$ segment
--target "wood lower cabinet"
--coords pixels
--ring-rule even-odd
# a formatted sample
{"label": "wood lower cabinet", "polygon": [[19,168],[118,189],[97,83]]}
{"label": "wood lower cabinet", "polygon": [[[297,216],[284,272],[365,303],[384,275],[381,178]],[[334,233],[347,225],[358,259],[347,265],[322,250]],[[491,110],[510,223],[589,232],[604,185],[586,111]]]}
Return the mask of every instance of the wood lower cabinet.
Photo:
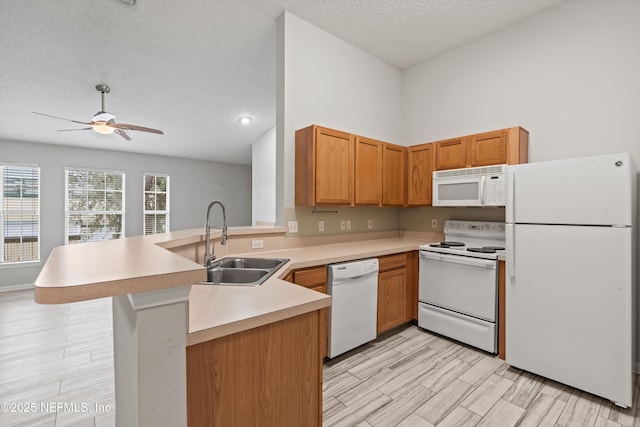
{"label": "wood lower cabinet", "polygon": [[435,169],[435,145],[430,143],[408,147],[407,152],[407,206],[432,206],[432,173]]}
{"label": "wood lower cabinet", "polygon": [[322,426],[322,363],[318,355],[318,334],[319,312],[315,311],[298,316],[188,347],[186,351],[187,367],[187,411],[189,427],[260,426]]}
{"label": "wood lower cabinet", "polygon": [[[327,269],[325,265],[321,266],[295,270],[289,273],[284,279],[298,285],[306,287],[315,291],[327,294]],[[318,336],[319,344],[319,352],[321,360],[327,356],[327,336],[327,309],[320,309],[319,314]]]}
{"label": "wood lower cabinet", "polygon": [[313,125],[295,132],[295,206],[340,205],[353,205],[354,150],[354,135],[344,132]]}
{"label": "wood lower cabinet", "polygon": [[380,334],[410,321],[414,319],[414,304],[417,310],[417,295],[413,289],[417,289],[417,277],[414,272],[413,264],[416,260],[411,252],[385,256],[379,258],[378,297],[377,324],[377,333]]}

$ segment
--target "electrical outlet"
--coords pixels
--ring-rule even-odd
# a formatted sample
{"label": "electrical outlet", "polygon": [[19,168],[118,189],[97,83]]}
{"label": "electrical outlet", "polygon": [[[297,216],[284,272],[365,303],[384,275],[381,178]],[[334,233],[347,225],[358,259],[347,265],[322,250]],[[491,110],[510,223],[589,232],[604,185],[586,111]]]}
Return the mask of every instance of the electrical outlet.
{"label": "electrical outlet", "polygon": [[341,231],[345,231],[346,229],[346,222],[345,220],[341,220],[340,223],[340,227]]}
{"label": "electrical outlet", "polygon": [[325,221],[323,220],[319,220],[318,223],[318,231],[323,232],[325,229]]}
{"label": "electrical outlet", "polygon": [[431,227],[435,229],[436,228],[438,227],[438,220],[436,219],[432,219],[431,223]]}
{"label": "electrical outlet", "polygon": [[346,229],[347,231],[351,230],[351,220],[346,220]]}
{"label": "electrical outlet", "polygon": [[369,219],[367,225],[368,229],[373,229],[373,220],[371,219]]}
{"label": "electrical outlet", "polygon": [[296,221],[288,221],[288,232],[291,233],[297,233],[298,231],[298,222]]}
{"label": "electrical outlet", "polygon": [[262,240],[252,240],[252,249],[259,249],[264,248],[264,241]]}

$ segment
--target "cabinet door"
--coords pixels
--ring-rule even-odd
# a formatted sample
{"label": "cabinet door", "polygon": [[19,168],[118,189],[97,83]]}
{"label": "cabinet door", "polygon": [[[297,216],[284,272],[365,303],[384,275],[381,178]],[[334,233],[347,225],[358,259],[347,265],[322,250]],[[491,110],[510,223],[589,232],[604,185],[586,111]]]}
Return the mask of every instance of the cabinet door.
{"label": "cabinet door", "polygon": [[379,274],[378,283],[378,301],[377,324],[377,330],[378,334],[400,325],[408,321],[407,308],[407,290],[406,269],[405,268],[383,272]]}
{"label": "cabinet door", "polygon": [[404,147],[391,144],[384,144],[382,158],[382,204],[386,206],[402,206],[405,202],[405,186],[406,176],[405,172],[406,152],[406,148]]}
{"label": "cabinet door", "polygon": [[[321,266],[295,270],[284,278],[286,279],[290,277],[292,282],[298,285],[303,286],[318,292],[327,294],[327,270],[326,266]],[[319,351],[322,359],[327,356],[327,310],[322,308],[319,312],[319,336],[320,346]]]}
{"label": "cabinet door", "polygon": [[473,167],[490,165],[503,164],[507,163],[507,130],[497,130],[499,131],[488,132],[480,134],[470,135],[467,139],[467,154],[469,161],[469,166]]}
{"label": "cabinet door", "polygon": [[432,173],[434,169],[434,164],[435,156],[433,143],[412,146],[408,148],[407,157],[407,167],[408,171],[407,184],[407,204],[410,206],[430,206],[432,203]]}
{"label": "cabinet door", "polygon": [[[328,339],[327,330],[327,308],[319,310],[319,342],[320,340],[319,350],[322,360],[327,356]],[[310,288],[315,291],[327,294],[327,284],[322,285]]]}
{"label": "cabinet door", "polygon": [[383,143],[372,139],[357,136],[355,139],[355,205],[380,205],[382,192],[382,151]]}
{"label": "cabinet door", "polygon": [[464,138],[457,138],[435,142],[436,150],[436,161],[435,170],[441,170],[461,168],[466,167],[466,147]]}
{"label": "cabinet door", "polygon": [[351,205],[353,201],[353,185],[354,139],[352,135],[346,133],[324,128],[317,127],[315,134],[315,204]]}

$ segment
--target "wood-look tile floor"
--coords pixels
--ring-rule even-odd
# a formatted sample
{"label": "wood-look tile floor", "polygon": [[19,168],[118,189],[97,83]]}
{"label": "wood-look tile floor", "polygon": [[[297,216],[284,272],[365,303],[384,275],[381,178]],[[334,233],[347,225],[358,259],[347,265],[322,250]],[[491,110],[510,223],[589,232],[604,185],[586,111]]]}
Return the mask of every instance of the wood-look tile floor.
{"label": "wood-look tile floor", "polygon": [[[411,326],[326,363],[324,369],[324,426],[593,426],[640,426],[640,414],[637,410],[639,384],[636,380],[634,407],[624,410],[603,399],[511,367],[496,357]],[[115,426],[111,299],[105,299],[62,305],[39,305],[34,303],[32,290],[0,294],[0,426],[76,426]]]}

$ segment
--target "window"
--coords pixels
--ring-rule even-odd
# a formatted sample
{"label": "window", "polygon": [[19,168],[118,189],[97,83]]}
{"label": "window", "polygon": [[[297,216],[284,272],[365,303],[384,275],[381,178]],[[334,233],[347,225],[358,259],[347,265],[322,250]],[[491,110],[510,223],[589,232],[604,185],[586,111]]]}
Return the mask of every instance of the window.
{"label": "window", "polygon": [[144,173],[144,235],[169,232],[169,176],[164,174],[160,174]]}
{"label": "window", "polygon": [[65,168],[65,188],[66,194],[65,207],[65,243],[70,244],[91,241],[117,239],[124,237],[125,197],[124,199],[125,177],[124,172]]}
{"label": "window", "polygon": [[40,167],[31,165],[7,165],[0,164],[0,172],[1,176],[0,189],[0,239],[2,243],[0,247],[0,264],[33,261],[39,261],[40,255],[39,240],[40,182]]}

